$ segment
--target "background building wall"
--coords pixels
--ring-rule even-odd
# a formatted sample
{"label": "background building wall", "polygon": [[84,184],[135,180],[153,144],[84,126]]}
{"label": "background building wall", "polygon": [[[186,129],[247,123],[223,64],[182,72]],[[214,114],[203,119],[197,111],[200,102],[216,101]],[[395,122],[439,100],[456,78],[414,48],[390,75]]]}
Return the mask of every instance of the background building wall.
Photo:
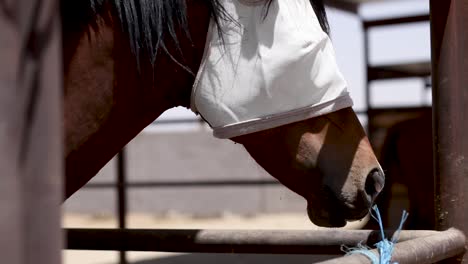
{"label": "background building wall", "polygon": [[[150,181],[188,181],[211,180],[217,181],[224,180],[243,180],[274,179],[257,164],[244,149],[242,145],[236,144],[229,140],[222,140],[214,138],[210,131],[203,130],[172,133],[165,133],[143,132],[127,145],[127,170],[129,182]],[[197,216],[215,216],[225,213],[245,214],[287,212],[305,211],[306,205],[304,199],[281,185],[266,186],[200,187],[128,188],[129,212],[142,212],[158,215],[170,213],[179,213]],[[113,213],[115,209],[115,193],[113,189],[84,189],[80,190],[65,203],[67,212],[91,213]],[[115,161],[110,161],[90,183],[96,183],[111,182],[115,181],[116,166]]]}

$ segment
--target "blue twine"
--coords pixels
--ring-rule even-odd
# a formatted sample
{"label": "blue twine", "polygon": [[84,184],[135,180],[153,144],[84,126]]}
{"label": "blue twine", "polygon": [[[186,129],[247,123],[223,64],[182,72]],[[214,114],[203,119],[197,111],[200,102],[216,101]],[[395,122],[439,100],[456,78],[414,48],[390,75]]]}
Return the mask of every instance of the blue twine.
{"label": "blue twine", "polygon": [[[372,252],[370,247],[358,243],[357,247],[350,248],[344,247],[344,251],[346,252],[346,255],[359,254],[365,255],[367,257],[371,260],[372,264],[390,264],[392,255],[394,249],[394,245],[398,239],[404,223],[408,217],[408,213],[404,210],[402,214],[402,218],[399,226],[397,230],[392,237],[390,241],[385,237],[381,216],[376,204],[372,208],[376,215],[375,216],[371,210],[371,217],[378,221],[380,229],[382,240],[374,245],[378,250],[379,256]],[[392,264],[398,264],[396,261]]]}

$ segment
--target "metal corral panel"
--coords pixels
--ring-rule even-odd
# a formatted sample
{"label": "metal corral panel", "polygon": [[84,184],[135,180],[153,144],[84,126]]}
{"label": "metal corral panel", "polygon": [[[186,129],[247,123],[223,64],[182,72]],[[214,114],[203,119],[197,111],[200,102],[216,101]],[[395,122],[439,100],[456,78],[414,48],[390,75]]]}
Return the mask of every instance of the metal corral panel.
{"label": "metal corral panel", "polygon": [[[337,229],[321,230],[228,230],[151,230],[133,229],[129,230],[109,229],[68,229],[66,232],[68,239],[67,249],[94,250],[117,250],[179,252],[230,253],[306,254],[343,255],[342,246],[354,247],[359,244],[371,246],[382,239],[379,231],[363,230],[341,230]],[[459,230],[450,229],[442,232],[430,231],[401,231],[399,238],[400,242],[396,244],[392,260],[401,263],[432,263],[455,256],[464,251],[465,236]],[[334,259],[323,263],[371,263],[364,255],[355,254],[347,257]],[[391,236],[388,232],[385,236]]]}

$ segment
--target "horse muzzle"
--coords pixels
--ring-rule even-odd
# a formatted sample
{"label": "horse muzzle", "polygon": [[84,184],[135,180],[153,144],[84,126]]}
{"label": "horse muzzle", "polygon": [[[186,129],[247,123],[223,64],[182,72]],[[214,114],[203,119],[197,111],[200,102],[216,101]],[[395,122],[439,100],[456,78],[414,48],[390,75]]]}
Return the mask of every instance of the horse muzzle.
{"label": "horse muzzle", "polygon": [[315,224],[324,227],[342,227],[346,225],[347,221],[353,221],[362,219],[368,214],[379,193],[383,190],[385,179],[384,175],[381,169],[373,169],[367,176],[363,190],[358,190],[357,193],[352,201],[347,201],[343,198],[339,198],[330,188],[324,188],[323,193],[324,200],[320,202],[308,202],[307,212],[310,220]]}

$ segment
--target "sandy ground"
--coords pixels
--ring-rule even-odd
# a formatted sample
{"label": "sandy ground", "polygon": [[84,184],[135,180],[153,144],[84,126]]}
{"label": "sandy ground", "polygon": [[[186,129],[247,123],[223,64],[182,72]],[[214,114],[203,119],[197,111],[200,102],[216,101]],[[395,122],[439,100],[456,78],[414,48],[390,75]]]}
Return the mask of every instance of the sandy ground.
{"label": "sandy ground", "polygon": [[[297,213],[291,213],[289,214],[259,215],[246,217],[246,216],[231,215],[227,214],[216,218],[194,218],[187,216],[176,214],[170,214],[164,217],[139,214],[132,214],[127,217],[128,228],[168,228],[175,229],[179,228],[188,229],[299,229],[308,230],[321,228],[311,224],[306,215]],[[115,252],[93,251],[85,251],[63,250],[64,264],[105,264],[118,263],[118,254]],[[113,228],[117,227],[116,219],[110,216],[96,215],[66,214],[63,218],[63,227],[70,227],[93,228]],[[128,252],[128,258],[131,263],[176,263],[195,262],[188,258],[184,262],[184,257],[188,257],[188,254],[143,252]],[[211,259],[205,253],[197,263],[218,263],[219,258]],[[246,257],[236,257],[236,259],[221,261],[224,263],[250,263]],[[348,229],[356,229],[365,224],[366,220],[350,223],[344,228]],[[303,263],[302,259],[290,257],[280,262],[285,261],[289,263]],[[274,258],[279,261],[278,257]]]}

